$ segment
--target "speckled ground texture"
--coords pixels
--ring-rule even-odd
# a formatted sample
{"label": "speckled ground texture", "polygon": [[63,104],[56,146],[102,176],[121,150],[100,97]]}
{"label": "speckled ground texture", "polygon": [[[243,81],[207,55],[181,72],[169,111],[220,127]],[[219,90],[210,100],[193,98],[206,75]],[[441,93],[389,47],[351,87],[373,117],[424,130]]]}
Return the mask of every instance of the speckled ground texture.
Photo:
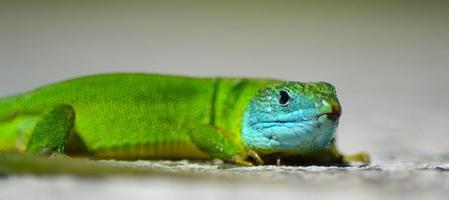
{"label": "speckled ground texture", "polygon": [[[65,176],[46,176],[42,177],[30,176],[11,176],[3,177],[0,182],[0,195],[6,199],[19,199],[32,197],[36,199],[86,199],[146,199],[150,198],[165,199],[243,199],[251,198],[264,199],[336,199],[380,199],[446,199],[449,194],[449,162],[441,162],[441,160],[448,160],[448,158],[425,161],[421,158],[419,162],[407,161],[397,158],[390,158],[366,167],[328,167],[310,166],[306,167],[270,166],[263,166],[246,168],[227,166],[224,170],[222,162],[160,161],[138,161],[132,162],[100,161],[108,164],[142,168],[156,168],[161,170],[192,173],[194,176],[190,178],[184,178],[173,176],[147,176],[135,177],[113,176],[102,178],[96,178]],[[195,175],[207,175],[207,177],[195,178]]]}
{"label": "speckled ground texture", "polygon": [[61,199],[65,200],[92,199],[228,199],[383,199],[449,199],[449,193],[449,66],[449,3],[445,1],[419,1],[409,0],[387,1],[281,1],[218,1],[212,4],[201,1],[95,1],[31,1],[0,1],[0,97],[31,89],[37,86],[81,75],[124,71],[206,76],[234,76],[267,77],[301,81],[326,81],[335,85],[343,108],[337,139],[338,148],[344,153],[369,152],[373,162],[367,167],[282,167],[270,166],[243,168],[222,167],[221,162],[165,161],[140,161],[130,162],[102,161],[109,165],[159,169],[167,171],[183,171],[192,174],[192,178],[159,175],[132,177],[115,176],[99,178],[90,177],[13,175],[0,177],[0,199]]}

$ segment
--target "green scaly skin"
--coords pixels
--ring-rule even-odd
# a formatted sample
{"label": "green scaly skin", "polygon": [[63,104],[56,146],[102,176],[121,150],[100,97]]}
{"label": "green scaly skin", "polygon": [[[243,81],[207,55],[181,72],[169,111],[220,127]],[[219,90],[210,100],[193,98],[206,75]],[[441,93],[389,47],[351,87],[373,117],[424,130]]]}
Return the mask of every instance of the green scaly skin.
{"label": "green scaly skin", "polygon": [[[57,83],[15,96],[0,100],[0,152],[18,152],[33,155],[63,153],[70,156],[84,156],[96,159],[110,158],[117,159],[207,159],[216,158],[242,165],[248,165],[278,162],[282,158],[287,163],[294,160],[330,161],[334,163],[343,163],[347,160],[368,161],[365,154],[349,157],[345,157],[338,153],[333,142],[321,149],[310,151],[304,154],[291,153],[291,151],[277,148],[253,148],[254,144],[242,139],[242,128],[247,107],[264,88],[274,88],[285,82],[278,80],[226,78],[199,78],[145,74],[107,74],[79,78]],[[313,99],[317,95],[303,93]]]}

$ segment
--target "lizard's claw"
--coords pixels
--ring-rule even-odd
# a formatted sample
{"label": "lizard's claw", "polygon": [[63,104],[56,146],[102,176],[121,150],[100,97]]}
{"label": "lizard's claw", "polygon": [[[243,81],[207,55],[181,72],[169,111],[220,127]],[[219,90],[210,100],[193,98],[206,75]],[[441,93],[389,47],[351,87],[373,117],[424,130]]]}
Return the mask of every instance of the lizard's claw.
{"label": "lizard's claw", "polygon": [[358,153],[353,155],[346,156],[345,154],[344,159],[347,162],[359,162],[365,164],[369,164],[370,162],[370,156],[366,153],[364,152],[360,152],[362,153]]}
{"label": "lizard's claw", "polygon": [[254,159],[256,161],[257,165],[263,165],[264,163],[264,162],[258,154],[258,153],[253,150],[248,150],[248,155]]}
{"label": "lizard's claw", "polygon": [[231,160],[234,163],[240,165],[249,167],[250,166],[254,166],[253,163],[252,163],[248,161],[247,161],[240,156],[236,155],[237,156],[233,156]]}

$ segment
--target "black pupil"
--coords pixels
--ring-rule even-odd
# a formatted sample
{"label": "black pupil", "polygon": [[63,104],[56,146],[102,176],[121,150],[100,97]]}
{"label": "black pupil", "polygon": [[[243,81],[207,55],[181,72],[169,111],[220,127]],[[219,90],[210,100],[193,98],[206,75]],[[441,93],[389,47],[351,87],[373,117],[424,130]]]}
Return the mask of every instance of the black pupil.
{"label": "black pupil", "polygon": [[289,94],[285,91],[280,91],[279,95],[280,95],[279,99],[279,103],[282,105],[284,105],[288,104],[288,103],[290,99],[290,98]]}

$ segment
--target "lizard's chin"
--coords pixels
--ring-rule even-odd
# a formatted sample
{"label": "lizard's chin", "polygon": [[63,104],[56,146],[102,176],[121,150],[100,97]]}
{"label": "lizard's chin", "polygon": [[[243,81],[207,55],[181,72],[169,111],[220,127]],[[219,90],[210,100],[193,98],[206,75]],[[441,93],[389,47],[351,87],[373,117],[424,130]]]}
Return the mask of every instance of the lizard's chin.
{"label": "lizard's chin", "polygon": [[264,136],[268,141],[282,150],[293,150],[303,146],[318,146],[315,148],[319,148],[333,137],[333,133],[338,123],[338,119],[335,120],[332,118],[334,113],[330,114],[332,119],[329,119],[328,113],[321,114],[314,117],[305,119],[284,121],[268,121],[260,122],[253,126]]}

